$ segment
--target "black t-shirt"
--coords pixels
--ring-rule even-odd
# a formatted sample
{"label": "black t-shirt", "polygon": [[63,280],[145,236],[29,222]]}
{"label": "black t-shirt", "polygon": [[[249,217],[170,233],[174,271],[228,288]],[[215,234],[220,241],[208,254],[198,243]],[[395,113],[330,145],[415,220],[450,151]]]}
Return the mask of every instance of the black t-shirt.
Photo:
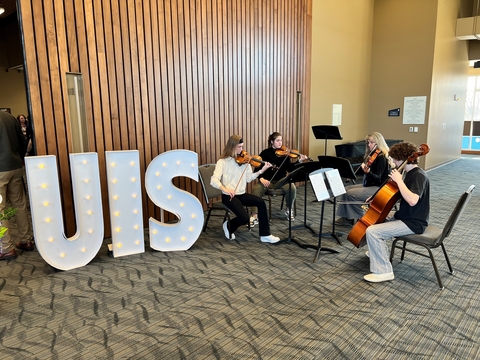
{"label": "black t-shirt", "polygon": [[411,206],[401,197],[399,210],[395,212],[394,219],[402,220],[415,234],[420,234],[424,232],[428,224],[430,199],[430,186],[428,177],[425,171],[419,167],[415,167],[406,174],[404,181],[409,190],[418,195],[419,195],[419,200],[415,206]]}
{"label": "black t-shirt", "polygon": [[[265,179],[269,181],[277,181],[285,177],[286,177],[287,173],[292,171],[294,167],[295,163],[291,163],[290,158],[284,156],[280,157],[275,154],[275,149],[271,147],[270,148],[264,149],[259,155],[263,160],[279,167],[278,171],[271,168],[267,169],[260,177]],[[258,168],[259,171],[262,168]]]}

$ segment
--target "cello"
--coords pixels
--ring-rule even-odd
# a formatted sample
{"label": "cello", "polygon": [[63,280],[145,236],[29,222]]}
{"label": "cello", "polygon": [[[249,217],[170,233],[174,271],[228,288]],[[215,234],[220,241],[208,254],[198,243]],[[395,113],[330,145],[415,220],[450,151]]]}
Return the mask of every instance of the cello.
{"label": "cello", "polygon": [[[388,178],[384,185],[382,185],[372,197],[369,208],[362,218],[359,219],[347,236],[347,239],[358,248],[366,245],[366,239],[365,237],[367,228],[372,225],[384,222],[385,219],[395,204],[401,197],[400,191],[396,183],[390,178]],[[425,155],[429,152],[429,146],[426,144],[421,144],[416,152],[412,154],[402,163],[398,169],[401,172],[407,163],[411,163],[420,156]]]}

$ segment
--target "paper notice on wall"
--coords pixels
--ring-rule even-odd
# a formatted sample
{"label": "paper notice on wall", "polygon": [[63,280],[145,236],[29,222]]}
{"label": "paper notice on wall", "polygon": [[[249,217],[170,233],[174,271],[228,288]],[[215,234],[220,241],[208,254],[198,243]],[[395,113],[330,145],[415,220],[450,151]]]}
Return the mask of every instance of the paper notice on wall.
{"label": "paper notice on wall", "polygon": [[342,104],[333,104],[332,113],[332,125],[338,126],[341,125],[342,119]]}
{"label": "paper notice on wall", "polygon": [[425,124],[425,115],[427,96],[417,96],[415,97],[404,97],[403,124]]}

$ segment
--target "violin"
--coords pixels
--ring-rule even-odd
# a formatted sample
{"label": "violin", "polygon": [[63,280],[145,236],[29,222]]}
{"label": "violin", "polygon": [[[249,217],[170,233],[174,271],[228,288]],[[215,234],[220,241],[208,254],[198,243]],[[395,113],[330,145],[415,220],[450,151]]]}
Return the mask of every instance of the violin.
{"label": "violin", "polygon": [[[241,150],[243,151],[238,155],[237,156],[235,160],[238,165],[240,166],[245,164],[249,164],[256,168],[261,166],[261,165],[266,163],[267,162],[263,161],[261,157],[257,155],[251,155],[247,152],[245,150]],[[271,169],[277,169],[276,165],[272,165]]]}
{"label": "violin", "polygon": [[[363,170],[368,170],[379,155],[380,155],[381,151],[380,149],[377,149],[377,145],[375,143],[375,147],[371,150],[369,154],[363,163],[362,163],[364,166]],[[361,170],[362,168],[362,166],[359,166],[355,171],[355,176],[360,168]]]}
{"label": "violin", "polygon": [[380,149],[374,149],[371,153],[370,155],[365,162],[365,166],[364,170],[367,169],[369,169],[378,156],[380,155],[381,151]]}
{"label": "violin", "polygon": [[[369,208],[362,218],[360,218],[351,230],[347,237],[348,240],[358,248],[366,245],[366,239],[365,237],[367,228],[372,225],[384,222],[384,221],[394,205],[401,197],[400,191],[397,184],[390,177],[387,180],[372,197]],[[426,155],[429,151],[429,146],[426,144],[421,144],[416,152],[412,153],[401,165],[397,170],[401,172],[406,164],[414,162],[419,156]]]}
{"label": "violin", "polygon": [[[280,148],[275,150],[275,155],[279,157],[289,156],[291,159],[296,159],[300,156],[302,156],[303,155],[299,153],[298,150],[293,150],[289,149],[285,146],[281,146]],[[310,161],[314,161],[309,157],[307,155],[307,157]]]}

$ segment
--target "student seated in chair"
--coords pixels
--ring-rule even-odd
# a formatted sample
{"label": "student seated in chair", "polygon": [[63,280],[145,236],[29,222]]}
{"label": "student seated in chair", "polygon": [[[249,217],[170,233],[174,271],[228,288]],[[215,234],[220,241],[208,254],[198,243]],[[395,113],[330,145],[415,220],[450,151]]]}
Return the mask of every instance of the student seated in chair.
{"label": "student seated in chair", "polygon": [[387,179],[391,166],[388,155],[389,149],[383,136],[379,132],[374,132],[366,136],[365,161],[360,165],[363,172],[363,180],[361,184],[350,185],[346,187],[346,193],[337,198],[337,204],[338,206],[336,215],[340,217],[336,220],[336,225],[352,225],[365,214],[361,204],[363,202],[374,194]]}
{"label": "student seated in chair", "polygon": [[240,135],[232,135],[227,142],[222,153],[221,158],[217,161],[214,173],[211,178],[211,185],[216,188],[222,190],[222,202],[237,216],[230,221],[230,227],[227,220],[224,222],[223,227],[226,239],[235,239],[234,233],[239,227],[248,223],[249,217],[247,212],[244,206],[254,206],[258,208],[259,212],[259,233],[261,241],[267,243],[276,243],[281,239],[271,234],[266,206],[262,198],[246,192],[246,184],[257,178],[273,165],[266,162],[259,172],[253,173],[252,167],[248,161],[244,163],[245,157],[241,157],[244,145],[243,140]]}
{"label": "student seated in chair", "polygon": [[[293,170],[295,163],[304,161],[308,159],[307,155],[297,154],[289,155],[288,149],[283,147],[283,139],[281,134],[277,132],[272,132],[268,138],[268,148],[264,149],[260,154],[260,157],[265,161],[277,166],[278,170],[269,169],[258,177],[259,182],[254,185],[252,192],[252,194],[260,197],[264,195],[268,188],[274,188],[277,183],[285,178],[289,172]],[[286,197],[286,204],[287,208],[285,214],[288,221],[290,219],[294,220],[293,206],[296,196],[296,188],[294,184],[291,184],[291,190],[289,191],[290,184],[286,183],[281,188]],[[251,209],[252,215],[250,221],[250,225],[253,226],[257,224],[257,209],[253,208]]]}
{"label": "student seated in chair", "polygon": [[[411,142],[402,142],[392,146],[389,153],[396,167],[388,176],[397,184],[401,197],[398,211],[390,212],[385,222],[369,226],[366,230],[366,240],[368,247],[367,255],[370,260],[370,268],[371,274],[365,275],[364,279],[369,282],[382,282],[394,279],[393,267],[390,261],[390,253],[385,241],[391,238],[413,234],[422,234],[428,225],[430,198],[430,185],[428,177],[425,171],[418,167],[417,158],[410,162],[406,160],[419,149]],[[402,173],[396,169],[404,167],[406,174],[403,179]]]}

